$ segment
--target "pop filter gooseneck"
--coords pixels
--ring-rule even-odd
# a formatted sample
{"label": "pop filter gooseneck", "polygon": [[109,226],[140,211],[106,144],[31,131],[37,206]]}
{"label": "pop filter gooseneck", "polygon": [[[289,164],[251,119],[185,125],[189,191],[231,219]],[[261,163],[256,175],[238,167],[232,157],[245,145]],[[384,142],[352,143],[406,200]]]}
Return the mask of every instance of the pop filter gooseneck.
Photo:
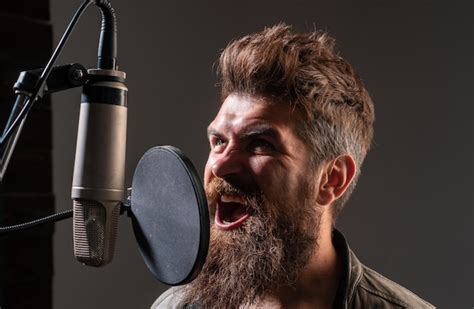
{"label": "pop filter gooseneck", "polygon": [[187,283],[193,280],[201,270],[206,258],[209,244],[209,217],[206,196],[198,175],[191,161],[177,148],[170,146],[160,146],[152,148],[145,153],[137,165],[132,181],[131,210],[132,223],[138,246],[146,265],[155,277],[160,281],[169,285],[179,285]]}

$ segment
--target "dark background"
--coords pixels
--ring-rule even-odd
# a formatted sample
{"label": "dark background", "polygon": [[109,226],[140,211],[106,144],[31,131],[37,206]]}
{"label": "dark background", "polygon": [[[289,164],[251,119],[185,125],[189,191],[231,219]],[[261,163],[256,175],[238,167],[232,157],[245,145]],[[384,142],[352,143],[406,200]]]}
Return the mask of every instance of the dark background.
{"label": "dark background", "polygon": [[[471,1],[225,1],[149,1],[112,0],[119,22],[119,65],[128,75],[129,97],[129,118],[127,153],[127,185],[141,155],[151,146],[169,144],[179,147],[192,158],[198,170],[202,171],[208,152],[205,128],[218,109],[214,62],[229,40],[281,21],[294,25],[297,30],[326,29],[335,37],[342,53],[360,73],[374,100],[376,108],[375,145],[366,160],[360,182],[338,225],[344,231],[352,248],[363,262],[442,308],[469,308],[473,306],[473,176],[473,29]],[[165,288],[152,277],[141,260],[128,218],[121,217],[115,260],[104,269],[86,268],[74,260],[72,250],[72,221],[57,223],[54,241],[54,308],[147,308]],[[70,197],[80,92],[76,90],[53,96],[53,138],[54,188],[57,210],[71,209]],[[99,13],[91,8],[80,22],[59,63],[80,62],[88,67],[94,67],[99,26]],[[54,42],[58,41],[80,1],[51,0],[51,16],[54,32]]]}

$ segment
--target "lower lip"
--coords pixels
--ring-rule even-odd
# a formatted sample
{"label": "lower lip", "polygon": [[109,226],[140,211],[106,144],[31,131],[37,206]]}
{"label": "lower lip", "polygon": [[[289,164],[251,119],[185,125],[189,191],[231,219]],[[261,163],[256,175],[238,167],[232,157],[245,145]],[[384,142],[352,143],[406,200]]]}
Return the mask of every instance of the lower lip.
{"label": "lower lip", "polygon": [[236,229],[242,226],[246,220],[247,221],[250,218],[251,214],[246,214],[240,218],[236,221],[229,223],[224,223],[218,215],[219,213],[218,209],[216,209],[215,215],[214,219],[215,225],[218,229],[226,231]]}

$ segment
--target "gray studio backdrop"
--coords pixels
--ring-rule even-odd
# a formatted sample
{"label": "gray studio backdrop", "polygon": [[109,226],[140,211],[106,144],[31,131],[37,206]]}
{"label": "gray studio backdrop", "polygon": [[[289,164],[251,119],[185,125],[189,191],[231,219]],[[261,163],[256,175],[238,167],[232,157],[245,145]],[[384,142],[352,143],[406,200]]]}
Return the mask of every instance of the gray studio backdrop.
{"label": "gray studio backdrop", "polygon": [[[338,223],[362,261],[442,308],[473,308],[473,175],[473,82],[473,6],[471,1],[438,2],[432,1],[174,1],[111,0],[119,17],[119,65],[128,75],[129,97],[129,117],[127,153],[127,185],[141,155],[151,146],[169,144],[179,147],[192,158],[198,170],[202,171],[208,151],[205,128],[219,107],[213,66],[219,51],[231,39],[281,21],[294,25],[298,30],[325,29],[335,36],[342,53],[356,68],[364,80],[376,104],[376,142],[365,163],[359,186]],[[137,250],[129,219],[121,217],[115,260],[103,269],[88,268],[75,261],[72,252],[72,221],[57,223],[54,243],[54,308],[147,308],[164,289],[147,270]],[[58,211],[71,208],[70,194],[80,98],[80,90],[53,95],[54,129],[54,187]],[[80,62],[88,67],[94,67],[99,26],[99,13],[92,8],[82,19],[59,63]],[[81,0],[51,0],[52,20],[56,43]]]}

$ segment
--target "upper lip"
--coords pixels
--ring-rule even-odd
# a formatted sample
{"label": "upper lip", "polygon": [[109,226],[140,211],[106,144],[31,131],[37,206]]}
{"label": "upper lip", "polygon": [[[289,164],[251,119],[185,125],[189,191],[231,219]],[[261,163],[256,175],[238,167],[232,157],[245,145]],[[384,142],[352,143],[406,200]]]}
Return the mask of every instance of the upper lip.
{"label": "upper lip", "polygon": [[223,194],[221,197],[221,202],[228,203],[238,203],[243,205],[247,205],[247,203],[244,198],[241,197],[241,196],[233,194]]}

